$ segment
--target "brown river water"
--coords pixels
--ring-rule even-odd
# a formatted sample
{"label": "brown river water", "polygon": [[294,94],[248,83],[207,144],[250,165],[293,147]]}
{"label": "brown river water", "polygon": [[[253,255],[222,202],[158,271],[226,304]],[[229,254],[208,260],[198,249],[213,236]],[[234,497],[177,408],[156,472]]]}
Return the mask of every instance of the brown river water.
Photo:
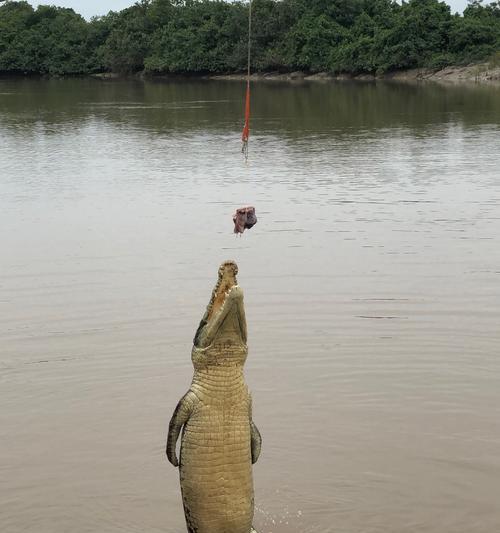
{"label": "brown river water", "polygon": [[[0,532],[77,533],[153,532],[182,533],[185,529],[177,472],[164,458],[167,421],[191,380],[190,346],[223,259],[236,259],[245,295],[250,351],[245,373],[254,397],[254,418],[264,437],[262,457],[255,468],[256,526],[261,533],[498,533],[500,522],[500,88],[379,84],[255,85],[250,160],[246,165],[240,152],[244,86],[237,82],[183,82],[167,83],[18,80],[1,80],[0,90]],[[232,211],[242,204],[255,204],[260,223],[240,239],[232,235]]]}

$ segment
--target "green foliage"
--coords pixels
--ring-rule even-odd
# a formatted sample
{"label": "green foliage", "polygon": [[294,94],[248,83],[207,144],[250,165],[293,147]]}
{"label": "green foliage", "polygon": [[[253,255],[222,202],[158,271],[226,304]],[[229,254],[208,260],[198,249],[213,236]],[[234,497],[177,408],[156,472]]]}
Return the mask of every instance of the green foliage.
{"label": "green foliage", "polygon": [[497,50],[500,43],[498,34],[499,24],[496,29],[488,20],[482,17],[468,16],[463,19],[455,19],[449,35],[449,51],[456,57],[458,62],[466,63],[479,60],[484,59],[491,55]]}
{"label": "green foliage", "polygon": [[171,72],[175,73],[192,72],[219,72],[228,69],[228,62],[232,63],[233,68],[240,68],[243,64],[243,55],[244,47],[240,45],[241,57],[234,54],[234,46],[241,37],[241,28],[245,23],[245,12],[238,6],[233,7],[223,2],[205,2],[186,2],[182,9],[178,7],[170,12],[163,25],[158,25],[152,37],[152,45],[146,58],[144,66],[148,72]]}
{"label": "green foliage", "polygon": [[[0,2],[0,71],[60,75],[108,71],[131,73],[144,70],[150,73],[219,73],[245,70],[247,59],[248,21],[248,0],[140,0],[132,7],[87,21],[70,9],[41,5],[35,10],[25,1]],[[271,0],[253,0],[252,68],[259,71],[280,70],[328,71],[358,73],[375,73],[418,67],[440,68],[450,64],[487,60],[500,52],[500,1],[486,3],[481,0],[471,0],[463,15],[452,14],[447,4],[438,0]]]}
{"label": "green foliage", "polygon": [[284,55],[287,66],[294,68],[316,71],[325,70],[329,68],[330,58],[333,48],[344,40],[347,34],[347,30],[330,18],[325,15],[314,16],[312,13],[300,19],[294,27],[288,32],[285,47],[286,51]]}
{"label": "green foliage", "polygon": [[130,7],[125,9],[118,13],[111,12],[107,17],[91,20],[91,26],[100,23],[106,25],[107,29],[105,39],[98,47],[96,58],[106,68],[112,71],[126,74],[135,72],[143,68],[145,59],[149,53],[152,41],[151,36],[155,28],[155,15],[151,16],[151,2],[144,0]]}
{"label": "green foliage", "polygon": [[91,53],[88,40],[89,26],[85,20],[71,9],[48,6],[39,6],[36,11],[26,2],[8,2],[0,7],[0,71],[8,71],[57,75],[68,74],[80,74],[88,71],[88,58]]}
{"label": "green foliage", "polygon": [[399,8],[392,27],[377,33],[374,45],[374,50],[377,64],[385,70],[404,69],[428,66],[432,61],[434,55],[443,53],[447,47],[447,35],[451,22],[451,18],[449,6],[443,2],[439,2],[435,0],[410,0]]}

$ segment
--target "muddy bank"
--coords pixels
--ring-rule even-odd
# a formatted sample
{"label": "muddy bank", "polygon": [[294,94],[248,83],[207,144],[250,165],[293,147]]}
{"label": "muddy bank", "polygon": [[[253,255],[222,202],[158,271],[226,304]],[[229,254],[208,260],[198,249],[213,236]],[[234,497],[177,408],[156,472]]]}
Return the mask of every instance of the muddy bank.
{"label": "muddy bank", "polygon": [[[361,74],[357,75],[343,74],[336,75],[325,72],[310,74],[303,72],[281,73],[277,72],[265,73],[256,73],[252,75],[252,80],[300,82],[316,81],[325,82],[339,80],[373,81],[378,80],[392,80],[413,82],[424,81],[429,81],[449,83],[479,83],[500,84],[500,67],[492,67],[487,63],[483,63],[465,66],[451,66],[440,70],[426,69],[415,69],[386,73],[381,75]],[[246,74],[228,74],[226,75],[212,75],[203,77],[210,79],[242,81],[246,79]]]}
{"label": "muddy bank", "polygon": [[[306,72],[298,71],[287,73],[276,72],[258,73],[252,74],[251,79],[255,81],[283,82],[300,83],[308,82],[357,81],[392,80],[406,82],[421,82],[428,81],[453,84],[476,83],[500,85],[500,66],[492,66],[488,63],[482,63],[463,66],[450,66],[439,70],[422,68],[391,72],[378,75],[372,74],[335,74],[324,72],[311,74]],[[142,72],[127,75],[109,72],[92,74],[91,77],[103,80],[129,79],[131,78],[143,80],[182,80],[203,79],[237,81],[246,81],[246,73],[210,74],[149,74]]]}
{"label": "muddy bank", "polygon": [[413,81],[426,80],[432,81],[454,83],[472,82],[473,83],[493,83],[500,84],[500,66],[490,66],[489,63],[476,64],[464,66],[451,66],[437,71],[428,69],[416,69],[403,72],[394,73],[393,75],[388,77],[393,79]]}

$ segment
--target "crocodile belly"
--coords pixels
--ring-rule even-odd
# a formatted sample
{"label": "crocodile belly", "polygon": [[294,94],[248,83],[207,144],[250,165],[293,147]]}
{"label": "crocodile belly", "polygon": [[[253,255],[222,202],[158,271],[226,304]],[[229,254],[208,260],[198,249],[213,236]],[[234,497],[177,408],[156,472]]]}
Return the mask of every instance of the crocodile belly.
{"label": "crocodile belly", "polygon": [[202,407],[189,421],[185,428],[182,439],[180,472],[183,501],[188,530],[193,533],[250,533],[253,516],[253,485],[251,460],[250,429],[247,404],[226,408]]}

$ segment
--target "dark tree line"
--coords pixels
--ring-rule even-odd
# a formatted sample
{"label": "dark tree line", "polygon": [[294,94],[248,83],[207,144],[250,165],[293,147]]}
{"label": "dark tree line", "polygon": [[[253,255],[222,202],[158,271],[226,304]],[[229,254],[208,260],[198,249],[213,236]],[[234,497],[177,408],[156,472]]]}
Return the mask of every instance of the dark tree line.
{"label": "dark tree line", "polygon": [[[35,73],[57,75],[73,75],[107,71],[130,73],[144,70],[148,73],[217,73],[243,71],[246,66],[248,2],[215,0],[142,0],[129,8],[87,21],[71,9],[40,5],[36,10],[24,1],[0,2],[0,72]],[[260,71],[288,71],[295,70],[358,73],[371,73],[419,67],[437,68],[452,64],[461,64],[488,59],[500,51],[500,1],[485,4],[482,0],[471,0],[463,15],[453,14],[447,4],[438,0],[407,0],[401,4],[391,0],[253,0],[254,31],[252,36],[253,68]]]}

